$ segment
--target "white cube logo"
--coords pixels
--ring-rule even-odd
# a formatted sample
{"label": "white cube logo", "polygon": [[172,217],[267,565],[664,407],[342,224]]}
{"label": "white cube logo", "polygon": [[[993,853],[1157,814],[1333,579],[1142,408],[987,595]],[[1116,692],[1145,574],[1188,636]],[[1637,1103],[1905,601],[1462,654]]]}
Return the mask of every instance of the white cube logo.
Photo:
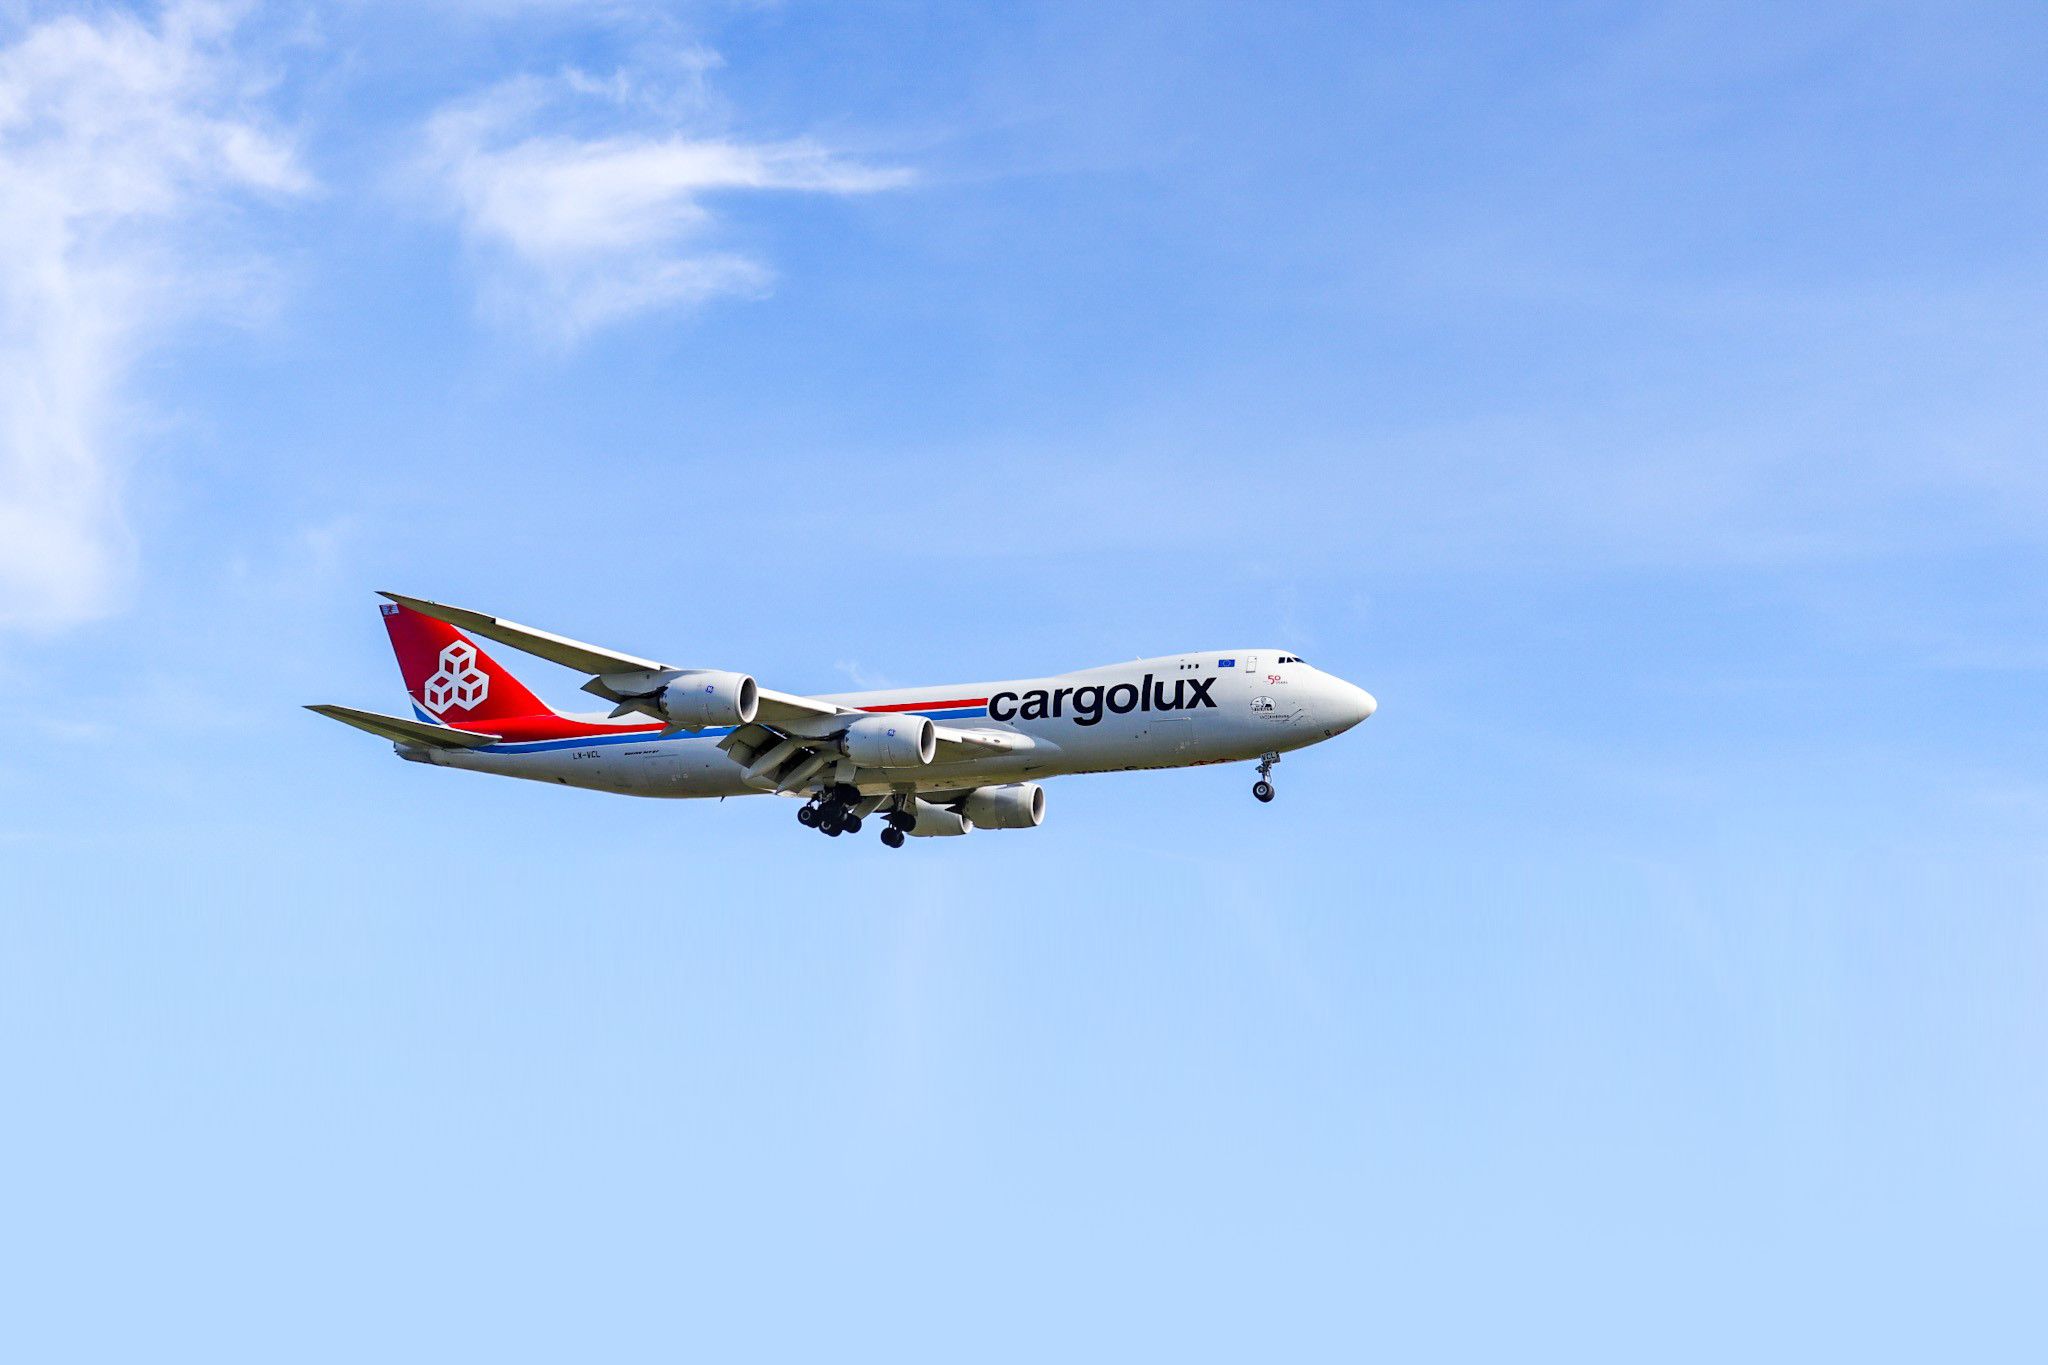
{"label": "white cube logo", "polygon": [[476,649],[466,641],[459,641],[444,647],[439,656],[439,670],[427,679],[423,687],[424,705],[438,716],[455,706],[472,710],[487,697],[490,677],[476,666]]}

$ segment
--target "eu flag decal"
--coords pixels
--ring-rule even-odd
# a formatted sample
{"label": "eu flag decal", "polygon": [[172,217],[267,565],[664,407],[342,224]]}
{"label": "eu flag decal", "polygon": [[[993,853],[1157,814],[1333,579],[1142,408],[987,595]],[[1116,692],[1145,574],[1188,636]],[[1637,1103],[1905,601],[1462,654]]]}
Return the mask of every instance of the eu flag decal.
{"label": "eu flag decal", "polygon": [[1221,658],[1218,662],[1218,668],[1235,668],[1235,658]]}

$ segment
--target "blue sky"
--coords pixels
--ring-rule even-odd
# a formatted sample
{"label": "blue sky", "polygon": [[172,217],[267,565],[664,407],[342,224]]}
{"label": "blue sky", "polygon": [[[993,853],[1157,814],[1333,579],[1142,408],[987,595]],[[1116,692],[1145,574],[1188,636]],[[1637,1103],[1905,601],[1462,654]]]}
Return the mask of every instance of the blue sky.
{"label": "blue sky", "polygon": [[[2044,253],[2048,24],[2034,5],[642,6],[0,7],[0,765],[0,1355],[10,1359],[1116,1358],[2037,1359],[2048,1203],[2048,799]],[[371,589],[412,591],[798,691],[1003,677],[1209,644],[1284,644],[1381,698],[1368,726],[1284,763],[1268,809],[1237,768],[1061,781],[1042,830],[885,848],[803,835],[783,803],[643,804],[410,768],[300,703],[399,704]],[[579,679],[527,660],[523,675],[564,701]]]}

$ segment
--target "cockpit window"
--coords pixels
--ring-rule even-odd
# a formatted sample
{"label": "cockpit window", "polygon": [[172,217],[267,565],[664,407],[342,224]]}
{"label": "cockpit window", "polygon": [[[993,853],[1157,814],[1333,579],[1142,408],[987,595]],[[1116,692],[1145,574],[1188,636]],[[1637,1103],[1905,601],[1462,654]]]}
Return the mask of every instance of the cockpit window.
{"label": "cockpit window", "polygon": [[1287,656],[1283,655],[1278,658],[1277,662],[1282,663],[1288,663],[1305,664],[1305,661],[1295,656]]}

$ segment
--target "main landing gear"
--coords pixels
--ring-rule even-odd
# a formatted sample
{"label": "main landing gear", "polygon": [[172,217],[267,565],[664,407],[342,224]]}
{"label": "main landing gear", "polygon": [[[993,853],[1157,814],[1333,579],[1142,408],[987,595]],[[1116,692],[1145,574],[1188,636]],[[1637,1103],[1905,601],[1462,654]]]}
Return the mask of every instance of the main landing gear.
{"label": "main landing gear", "polygon": [[851,787],[834,787],[798,810],[798,821],[809,828],[814,828],[831,837],[837,837],[844,833],[858,833],[862,826],[862,817],[853,810],[860,797],[859,791]]}
{"label": "main landing gear", "polygon": [[1275,789],[1270,780],[1272,768],[1282,760],[1278,752],[1270,752],[1263,755],[1257,769],[1260,778],[1253,785],[1253,794],[1258,801],[1265,803],[1271,802],[1275,795]]}
{"label": "main landing gear", "polygon": [[[872,814],[881,798],[863,799],[859,791],[851,786],[837,786],[824,791],[798,810],[797,820],[806,827],[816,829],[830,837],[859,833],[864,826],[863,807]],[[908,830],[915,821],[915,815],[902,810],[891,810],[883,817],[886,823],[881,835],[882,842],[890,848],[902,848]]]}
{"label": "main landing gear", "polygon": [[904,846],[908,832],[916,822],[916,817],[912,810],[904,808],[914,798],[898,798],[895,807],[884,814],[885,826],[880,836],[884,845],[892,849],[898,849]]}

